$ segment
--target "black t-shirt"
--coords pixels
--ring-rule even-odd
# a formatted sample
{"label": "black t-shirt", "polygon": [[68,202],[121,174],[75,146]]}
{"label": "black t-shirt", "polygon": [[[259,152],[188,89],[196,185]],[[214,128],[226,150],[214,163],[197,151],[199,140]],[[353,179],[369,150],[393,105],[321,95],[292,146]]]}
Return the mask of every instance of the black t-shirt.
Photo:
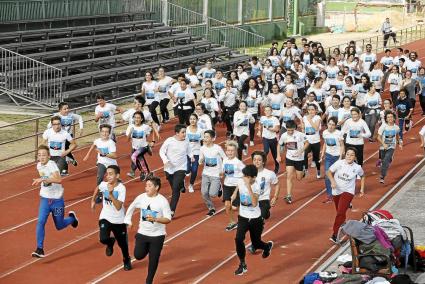
{"label": "black t-shirt", "polygon": [[409,98],[408,100],[407,96],[406,98],[398,100],[396,105],[397,113],[399,118],[404,118],[409,114],[410,110],[412,107],[412,105]]}

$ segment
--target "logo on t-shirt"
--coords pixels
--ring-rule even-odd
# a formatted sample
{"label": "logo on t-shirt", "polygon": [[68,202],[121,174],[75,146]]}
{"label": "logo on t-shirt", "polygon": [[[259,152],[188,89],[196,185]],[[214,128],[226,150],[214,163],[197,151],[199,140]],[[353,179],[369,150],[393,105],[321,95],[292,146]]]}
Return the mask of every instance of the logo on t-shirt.
{"label": "logo on t-shirt", "polygon": [[242,194],[240,194],[240,204],[244,206],[252,206],[252,199],[250,195]]}
{"label": "logo on t-shirt", "polygon": [[330,138],[325,138],[326,145],[329,146],[336,146],[336,139],[332,137]]}
{"label": "logo on t-shirt", "polygon": [[132,134],[132,138],[139,139],[140,139],[144,138],[145,132],[141,130],[133,130]]}
{"label": "logo on t-shirt", "polygon": [[73,121],[72,117],[61,117],[61,123],[62,127],[66,127],[71,126]]}
{"label": "logo on t-shirt", "polygon": [[154,92],[150,91],[147,91],[149,92],[146,92],[146,98],[149,99],[154,99],[155,97],[155,96]]}
{"label": "logo on t-shirt", "polygon": [[287,142],[286,144],[287,150],[297,150],[297,142],[295,141],[290,141],[292,142]]}
{"label": "logo on t-shirt", "polygon": [[[147,208],[148,209],[142,209],[142,220],[146,222],[149,217],[156,218],[158,216],[158,212],[153,210],[152,211],[149,204]],[[151,221],[149,222],[153,223],[155,222]]]}
{"label": "logo on t-shirt", "polygon": [[210,158],[206,157],[205,160],[205,166],[208,167],[213,167],[217,166],[218,162],[218,159],[216,158]]}
{"label": "logo on t-shirt", "polygon": [[306,135],[314,135],[316,132],[316,130],[312,127],[306,127],[305,130]]}
{"label": "logo on t-shirt", "polygon": [[271,103],[272,110],[280,110],[281,106],[281,105],[277,103],[273,103],[272,105]]}
{"label": "logo on t-shirt", "polygon": [[360,130],[350,130],[349,132],[350,138],[359,138],[360,136]]}
{"label": "logo on t-shirt", "polygon": [[[109,196],[109,192],[110,191],[106,190],[103,192],[103,196],[105,203],[107,203],[108,205],[112,205],[112,201]],[[118,193],[117,191],[113,191],[112,193],[116,200],[117,198],[118,200]]]}
{"label": "logo on t-shirt", "polygon": [[260,195],[264,194],[265,187],[266,183],[266,181],[265,177],[263,177],[261,178],[260,187]]}
{"label": "logo on t-shirt", "polygon": [[246,117],[240,125],[241,126],[248,126],[248,120]]}
{"label": "logo on t-shirt", "polygon": [[103,119],[108,118],[110,117],[110,115],[109,111],[103,111],[102,114],[102,118],[105,118]]}
{"label": "logo on t-shirt", "polygon": [[196,133],[188,133],[187,135],[189,142],[199,142],[201,138],[201,135]]}
{"label": "logo on t-shirt", "polygon": [[235,171],[235,165],[231,164],[224,164],[224,174],[227,176],[232,177],[234,175]]}
{"label": "logo on t-shirt", "polygon": [[109,154],[109,148],[98,148],[99,152],[100,152],[100,156],[104,156],[103,157]]}
{"label": "logo on t-shirt", "polygon": [[62,148],[62,142],[52,141],[50,141],[49,144],[50,149],[55,150],[61,150]]}

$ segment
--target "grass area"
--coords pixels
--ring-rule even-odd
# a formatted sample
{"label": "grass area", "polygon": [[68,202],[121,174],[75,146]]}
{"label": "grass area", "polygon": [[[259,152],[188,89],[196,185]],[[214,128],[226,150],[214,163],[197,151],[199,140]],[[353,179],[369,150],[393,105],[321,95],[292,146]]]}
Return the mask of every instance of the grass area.
{"label": "grass area", "polygon": [[[330,11],[343,12],[345,11],[349,13],[353,12],[356,5],[356,4],[357,3],[348,1],[340,2],[331,2],[327,1],[326,4],[326,11]],[[400,11],[404,10],[400,7],[394,7],[390,8],[382,7],[359,7],[358,10],[359,13],[366,13],[381,12],[385,9],[391,9],[391,11]]]}

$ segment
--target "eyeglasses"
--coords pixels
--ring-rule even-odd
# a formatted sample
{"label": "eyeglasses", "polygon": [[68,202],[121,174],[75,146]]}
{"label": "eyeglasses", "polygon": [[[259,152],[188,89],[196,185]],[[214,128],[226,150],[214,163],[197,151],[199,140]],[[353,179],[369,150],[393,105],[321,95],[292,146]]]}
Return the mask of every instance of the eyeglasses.
{"label": "eyeglasses", "polygon": [[62,125],[59,123],[53,123],[52,125],[54,126],[58,125]]}

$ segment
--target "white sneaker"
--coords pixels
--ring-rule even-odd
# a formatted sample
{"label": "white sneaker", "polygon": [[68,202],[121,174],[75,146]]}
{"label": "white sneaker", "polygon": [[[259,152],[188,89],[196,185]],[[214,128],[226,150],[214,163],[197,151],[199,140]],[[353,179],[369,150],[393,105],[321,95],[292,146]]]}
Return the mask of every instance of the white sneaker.
{"label": "white sneaker", "polygon": [[315,161],[312,161],[310,166],[313,168],[317,167],[316,166],[316,165]]}
{"label": "white sneaker", "polygon": [[250,141],[249,147],[250,146],[254,146],[254,141]]}
{"label": "white sneaker", "polygon": [[192,184],[190,184],[189,187],[188,191],[190,192],[188,193],[194,193],[194,189]]}
{"label": "white sneaker", "polygon": [[243,151],[243,155],[246,156],[248,155],[248,144],[244,144],[245,148]]}

